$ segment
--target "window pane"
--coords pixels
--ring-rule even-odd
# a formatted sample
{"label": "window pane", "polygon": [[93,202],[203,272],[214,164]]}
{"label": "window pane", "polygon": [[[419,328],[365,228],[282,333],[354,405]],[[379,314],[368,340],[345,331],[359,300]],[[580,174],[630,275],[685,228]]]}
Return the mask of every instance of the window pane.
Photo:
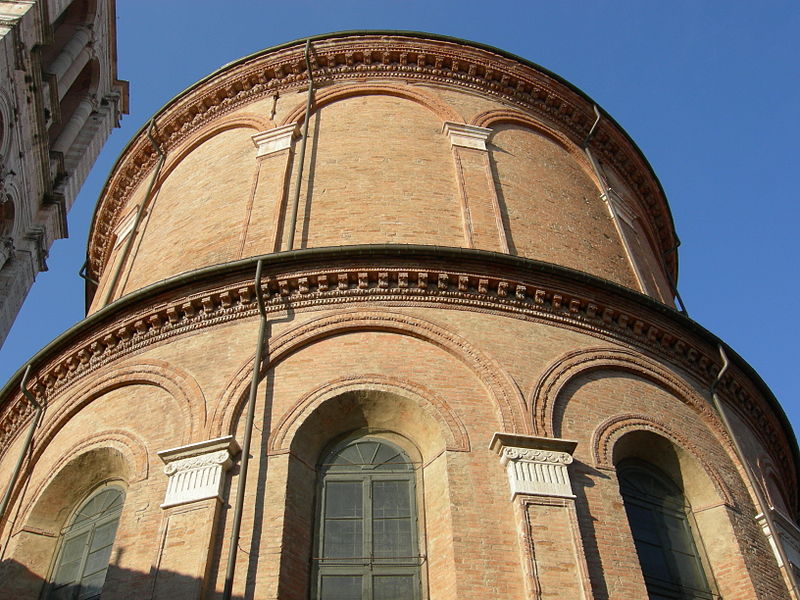
{"label": "window pane", "polygon": [[381,481],[379,480],[372,483],[373,509],[373,518],[406,517],[410,517],[410,505],[409,480],[395,481]]}
{"label": "window pane", "polygon": [[362,576],[341,575],[325,575],[321,577],[320,588],[320,600],[362,600]]}
{"label": "window pane", "polygon": [[59,557],[47,596],[49,600],[74,599],[85,600],[99,598],[106,575],[124,498],[122,490],[115,488],[106,488],[89,498],[76,512],[66,531],[73,532],[67,534],[62,541]]}
{"label": "window pane", "polygon": [[703,571],[686,512],[686,502],[681,490],[654,467],[638,461],[621,462],[618,468],[620,488],[643,575],[651,599],[666,598],[694,599],[711,597],[706,577]]}
{"label": "window pane", "polygon": [[361,481],[329,481],[325,487],[325,517],[329,519],[346,519],[361,518],[362,514],[362,495],[363,486]]}
{"label": "window pane", "polygon": [[77,596],[78,600],[85,600],[91,598],[99,597],[101,592],[106,575],[107,568],[103,570],[87,577],[82,582],[81,589],[79,595]]}
{"label": "window pane", "polygon": [[60,586],[77,581],[79,577],[78,569],[79,570],[84,550],[88,540],[89,533],[88,531],[63,542],[58,567],[53,578],[53,582],[56,586]]}
{"label": "window pane", "polygon": [[362,521],[358,520],[326,520],[325,526],[324,547],[323,557],[328,558],[349,558],[362,557],[364,553],[363,550]]}
{"label": "window pane", "polygon": [[105,572],[107,570],[113,545],[109,544],[109,545],[96,551],[89,553],[83,573],[84,577],[85,578],[97,572],[101,571]]}
{"label": "window pane", "polygon": [[413,555],[412,545],[411,520],[407,518],[401,519],[381,519],[373,521],[373,549],[375,558],[386,558],[403,557],[407,558]]}
{"label": "window pane", "polygon": [[373,577],[373,600],[411,600],[416,597],[414,581],[414,577],[410,575],[380,575]]}

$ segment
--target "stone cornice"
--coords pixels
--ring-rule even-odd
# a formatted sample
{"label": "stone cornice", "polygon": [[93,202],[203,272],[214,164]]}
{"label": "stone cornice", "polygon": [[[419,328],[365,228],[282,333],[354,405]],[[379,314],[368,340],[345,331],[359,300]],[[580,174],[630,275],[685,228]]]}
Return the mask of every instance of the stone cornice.
{"label": "stone cornice", "polygon": [[[266,255],[263,288],[269,312],[331,308],[354,303],[375,303],[387,306],[422,306],[503,314],[574,330],[636,349],[691,374],[701,387],[708,387],[719,370],[716,338],[697,324],[669,308],[622,286],[559,266],[478,250],[396,245],[323,248]],[[31,389],[44,402],[75,382],[121,358],[183,334],[242,318],[254,318],[257,314],[253,276],[256,259],[249,259],[193,272],[154,284],[119,300],[81,322],[32,359]],[[735,361],[718,388],[728,402],[751,426],[784,470],[797,471],[796,443],[780,407],[761,380],[737,354],[726,348]],[[0,452],[33,412],[18,390],[19,371],[0,393]]]}
{"label": "stone cornice", "polygon": [[[312,71],[316,85],[320,87],[368,78],[401,79],[406,82],[444,85],[492,97],[536,115],[581,145],[595,120],[592,101],[578,90],[544,69],[498,50],[449,39],[396,33],[378,34],[365,32],[324,36],[313,41]],[[223,115],[261,98],[307,87],[302,42],[264,51],[227,66],[190,88],[168,104],[156,116],[156,136],[163,149],[169,152],[195,132]],[[677,271],[677,260],[674,252],[675,238],[671,215],[661,187],[646,160],[631,139],[607,114],[603,116],[590,143],[594,151],[621,174],[638,194],[657,234],[660,249],[674,275]],[[155,164],[157,157],[143,129],[126,148],[107,182],[95,213],[88,248],[90,273],[97,278],[109,255],[113,229],[129,196]]]}

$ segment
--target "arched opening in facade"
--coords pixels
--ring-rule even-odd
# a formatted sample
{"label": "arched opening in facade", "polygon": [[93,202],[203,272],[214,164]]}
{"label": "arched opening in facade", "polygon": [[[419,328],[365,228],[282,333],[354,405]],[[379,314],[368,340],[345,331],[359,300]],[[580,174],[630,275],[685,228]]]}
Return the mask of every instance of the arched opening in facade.
{"label": "arched opening in facade", "polygon": [[616,466],[620,489],[642,572],[650,598],[656,600],[666,599],[709,600],[714,597],[710,588],[694,533],[696,527],[692,527],[691,510],[682,491],[673,481],[652,464],[635,459],[625,459]]}
{"label": "arched opening in facade", "polygon": [[415,467],[407,453],[400,447],[381,437],[360,435],[337,444],[323,456],[317,467],[316,535],[313,557],[312,599],[333,600],[339,598],[419,598],[421,557],[418,540]]}
{"label": "arched opening in facade", "polygon": [[[719,597],[714,574],[714,565],[721,562],[720,557],[737,553],[737,544],[726,513],[726,507],[712,480],[693,456],[664,437],[649,431],[635,430],[623,435],[614,446],[613,455],[622,500],[648,595],[653,600],[679,599],[684,600],[710,600]],[[707,548],[703,538],[714,539],[713,548]]]}
{"label": "arched opening in facade", "polygon": [[[76,595],[80,589],[89,590],[98,585],[102,586],[113,546],[114,536],[122,507],[122,501],[117,502],[117,493],[102,495],[103,490],[119,490],[123,498],[130,472],[127,460],[120,451],[109,447],[99,447],[75,456],[57,473],[42,485],[31,505],[22,508],[22,521],[24,525],[14,537],[3,577],[7,597],[32,598],[95,598],[99,595]],[[84,519],[93,515],[97,517],[94,521]],[[83,535],[90,530],[88,538]],[[113,526],[108,524],[115,519]]]}
{"label": "arched opening in facade", "polygon": [[[284,588],[287,597],[337,598],[426,597],[427,580],[448,580],[455,577],[447,561],[452,558],[452,531],[446,531],[449,490],[447,467],[447,437],[436,420],[415,401],[386,390],[365,389],[346,392],[323,401],[306,418],[293,435],[288,458],[283,530],[284,546],[292,548],[282,556],[279,595]],[[308,584],[296,597],[297,578],[303,574]],[[361,590],[355,595],[334,595],[355,590]],[[436,521],[428,521],[427,514],[438,514]]]}
{"label": "arched opening in facade", "polygon": [[107,571],[125,497],[124,490],[118,485],[109,485],[96,489],[78,507],[68,521],[67,526],[61,531],[57,555],[48,584],[46,600],[57,600],[78,598],[82,600],[100,598]]}

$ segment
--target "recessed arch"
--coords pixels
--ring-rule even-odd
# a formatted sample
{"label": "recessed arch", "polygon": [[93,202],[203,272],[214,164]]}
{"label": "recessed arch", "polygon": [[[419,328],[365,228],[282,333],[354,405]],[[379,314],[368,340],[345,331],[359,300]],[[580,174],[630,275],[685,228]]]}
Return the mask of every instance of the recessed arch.
{"label": "recessed arch", "polygon": [[270,437],[268,450],[270,454],[289,451],[290,444],[298,430],[314,411],[323,404],[334,398],[348,393],[370,391],[393,394],[406,398],[416,403],[420,410],[436,422],[445,442],[445,449],[451,451],[469,451],[470,445],[466,429],[458,415],[449,407],[445,400],[419,385],[398,379],[378,374],[372,374],[341,378],[323,383],[303,397],[281,417]]}
{"label": "recessed arch", "polygon": [[700,468],[705,475],[712,483],[721,502],[730,507],[735,507],[736,503],[730,488],[716,469],[705,458],[702,452],[693,442],[665,424],[658,421],[649,416],[640,414],[620,414],[609,418],[602,422],[593,432],[590,445],[592,458],[596,467],[610,469],[614,467],[615,461],[615,449],[622,438],[635,432],[649,432],[667,440],[676,448],[687,453]]}
{"label": "recessed arch", "polygon": [[[400,313],[377,310],[354,310],[317,318],[289,330],[271,339],[267,343],[270,353],[262,368],[261,375],[290,355],[316,341],[353,331],[381,331],[410,336],[433,344],[444,350],[465,364],[484,384],[498,414],[498,418],[504,431],[530,434],[529,420],[526,416],[523,398],[502,365],[461,337],[436,324]],[[244,402],[252,373],[254,357],[250,357],[242,366],[226,387],[216,405],[217,409],[211,417],[211,435],[223,435],[231,430]]]}
{"label": "recessed arch", "polygon": [[680,378],[660,364],[636,352],[620,348],[600,347],[573,351],[562,356],[543,372],[530,394],[531,409],[534,421],[534,430],[537,435],[555,436],[554,409],[561,392],[570,381],[582,375],[599,370],[621,371],[636,375],[664,389],[695,411],[730,452],[730,441],[721,423],[711,410],[707,401],[691,387]]}
{"label": "recessed arch", "polygon": [[114,429],[97,432],[77,442],[63,452],[61,457],[49,470],[47,476],[38,483],[21,509],[19,523],[23,524],[27,522],[29,514],[44,492],[63,471],[67,466],[81,456],[90,453],[107,453],[111,451],[118,453],[124,461],[125,467],[115,472],[106,473],[105,477],[118,478],[129,484],[137,483],[147,478],[149,469],[147,448],[143,440],[131,432],[119,429]]}
{"label": "recessed arch", "polygon": [[206,408],[204,395],[198,384],[189,373],[164,361],[156,360],[143,360],[120,365],[72,390],[56,412],[47,417],[41,432],[36,436],[30,464],[34,465],[55,436],[66,424],[70,418],[82,411],[92,402],[110,391],[129,386],[148,385],[157,387],[166,392],[173,401],[186,426],[180,437],[181,445],[200,439],[206,419]]}
{"label": "recessed arch", "polygon": [[[156,191],[178,165],[198,147],[210,139],[224,132],[237,128],[251,129],[255,132],[260,132],[274,128],[275,124],[272,120],[254,113],[237,113],[213,121],[198,131],[189,139],[173,150],[173,154],[170,155],[160,173],[155,187]],[[253,157],[256,153],[256,147],[253,145]],[[156,197],[155,193],[151,196]]]}
{"label": "recessed arch", "polygon": [[518,125],[529,129],[549,139],[571,155],[574,160],[578,163],[589,178],[596,184],[596,177],[591,165],[583,151],[567,136],[526,114],[512,109],[491,109],[474,116],[470,123],[479,127],[492,128],[497,125],[504,124]]}
{"label": "recessed arch", "polygon": [[[447,121],[463,123],[464,119],[455,108],[431,94],[415,89],[409,89],[409,86],[402,86],[391,84],[356,84],[345,86],[337,86],[315,92],[312,113],[326,105],[337,101],[356,96],[383,95],[398,97],[417,103],[434,113],[443,122]],[[303,122],[305,117],[305,101],[296,105],[281,121],[281,125],[285,125],[295,122],[299,124]]]}

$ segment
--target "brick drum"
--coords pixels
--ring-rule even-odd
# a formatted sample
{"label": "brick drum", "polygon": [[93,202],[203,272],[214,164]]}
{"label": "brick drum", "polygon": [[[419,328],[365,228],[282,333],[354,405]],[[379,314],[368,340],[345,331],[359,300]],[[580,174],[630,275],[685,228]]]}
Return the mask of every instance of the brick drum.
{"label": "brick drum", "polygon": [[[480,45],[428,35],[365,32],[326,35],[269,49],[222,68],[166,105],[120,156],[96,208],[88,246],[89,316],[32,359],[23,394],[21,372],[0,394],[0,481],[10,481],[18,456],[24,459],[0,522],[1,598],[44,598],[57,583],[55,571],[78,506],[100,488],[122,489],[125,496],[102,593],[102,598],[222,598],[229,556],[233,557],[232,598],[320,598],[326,567],[321,530],[323,459],[338,444],[364,438],[390,443],[411,460],[416,510],[411,591],[381,596],[364,583],[363,597],[440,599],[635,599],[649,597],[646,579],[620,488],[619,465],[649,465],[674,485],[709,590],[691,598],[793,599],[792,576],[800,558],[797,518],[798,448],[778,403],[751,368],[726,346],[724,370],[718,339],[675,309],[676,238],[664,193],[642,154],[619,126],[580,91],[537,65]],[[257,377],[245,484],[242,463],[254,371]],[[244,493],[240,535],[230,551],[239,488]],[[367,563],[366,574],[383,572],[381,561]]]}

